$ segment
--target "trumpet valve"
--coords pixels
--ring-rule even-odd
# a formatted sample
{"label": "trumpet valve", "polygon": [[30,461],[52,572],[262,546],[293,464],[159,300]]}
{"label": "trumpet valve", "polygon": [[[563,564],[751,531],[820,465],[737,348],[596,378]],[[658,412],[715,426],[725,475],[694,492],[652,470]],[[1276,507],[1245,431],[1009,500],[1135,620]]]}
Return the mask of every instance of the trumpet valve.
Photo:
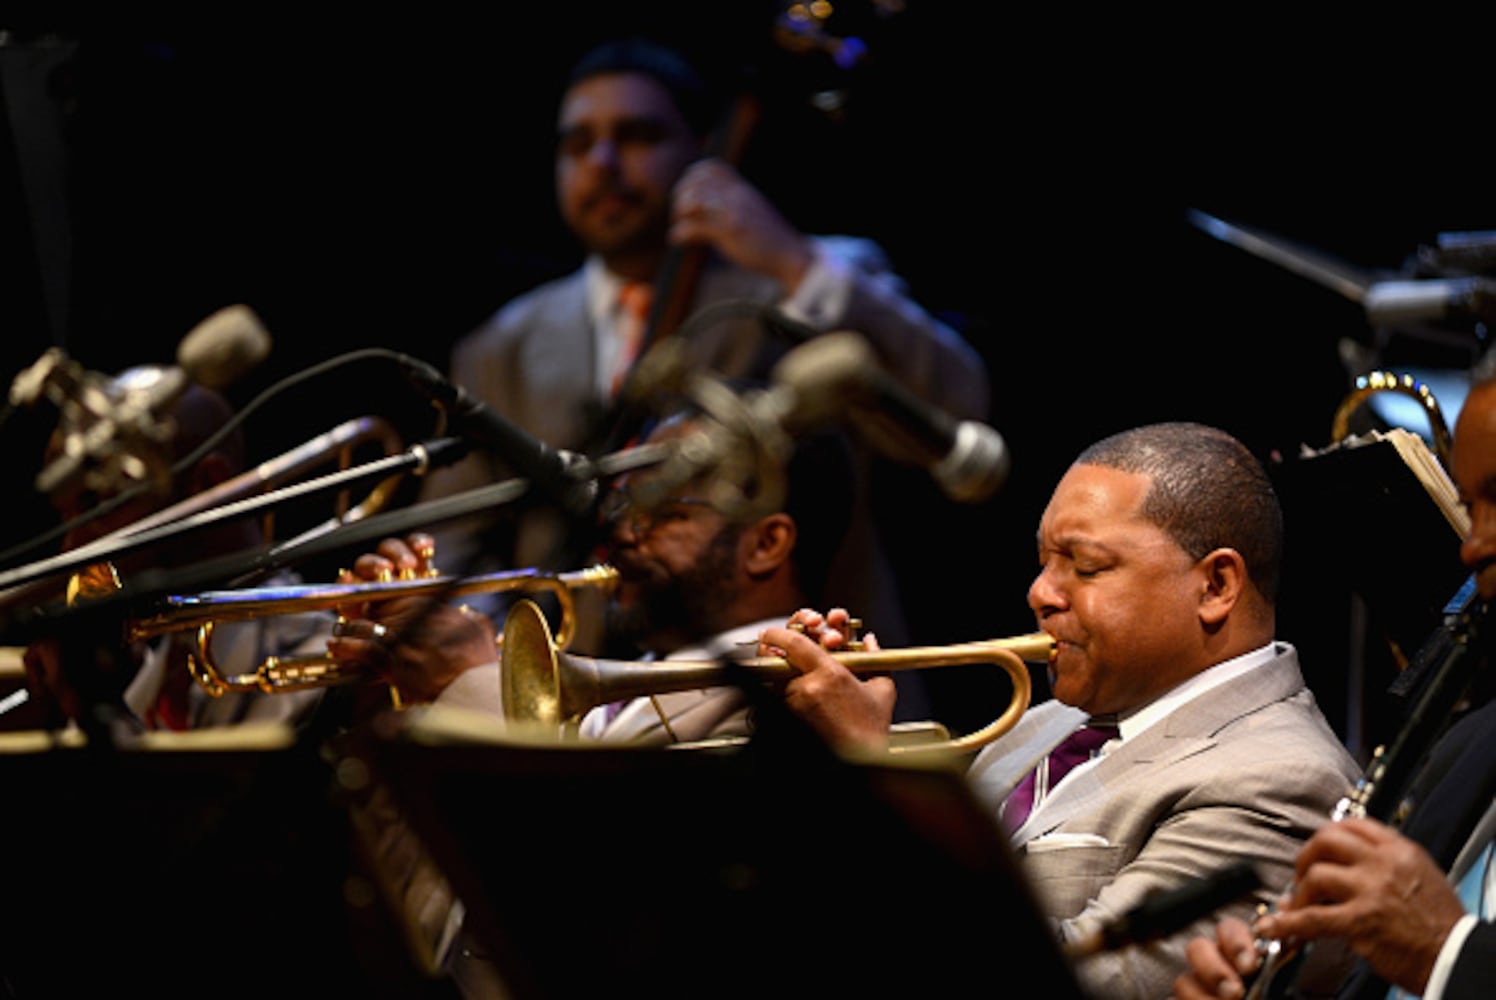
{"label": "trumpet valve", "polygon": [[[859,618],[849,618],[843,631],[845,638],[843,649],[847,651],[866,651],[866,646],[860,637],[863,621]],[[805,626],[799,622],[790,622],[787,626],[790,630],[805,633]]]}
{"label": "trumpet valve", "polygon": [[426,568],[422,573],[410,573],[408,577],[434,577],[440,574],[434,563],[435,547],[435,541],[428,538],[423,540],[415,547],[415,555]]}
{"label": "trumpet valve", "polygon": [[845,648],[851,651],[865,651],[866,645],[861,638],[863,623],[861,618],[849,618],[844,630],[845,636]]}

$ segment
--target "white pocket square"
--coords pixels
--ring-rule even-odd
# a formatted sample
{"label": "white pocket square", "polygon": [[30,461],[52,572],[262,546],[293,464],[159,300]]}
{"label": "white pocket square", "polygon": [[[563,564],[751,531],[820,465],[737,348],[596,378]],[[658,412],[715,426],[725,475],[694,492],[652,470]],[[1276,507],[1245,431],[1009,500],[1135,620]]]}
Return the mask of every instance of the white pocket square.
{"label": "white pocket square", "polygon": [[1110,844],[1105,838],[1095,834],[1054,833],[1041,836],[1027,842],[1024,849],[1030,853],[1086,847],[1106,847]]}

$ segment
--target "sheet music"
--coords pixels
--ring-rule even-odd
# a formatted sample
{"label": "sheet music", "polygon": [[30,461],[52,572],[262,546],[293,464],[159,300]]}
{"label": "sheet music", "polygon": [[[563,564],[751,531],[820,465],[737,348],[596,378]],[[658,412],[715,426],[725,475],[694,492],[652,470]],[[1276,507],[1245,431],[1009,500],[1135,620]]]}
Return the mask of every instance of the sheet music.
{"label": "sheet music", "polygon": [[1468,511],[1461,505],[1457,489],[1444,467],[1435,457],[1421,437],[1403,428],[1393,428],[1386,432],[1379,432],[1378,436],[1392,442],[1407,465],[1414,471],[1444,515],[1461,539],[1467,537],[1471,528]]}
{"label": "sheet music", "polygon": [[1461,539],[1469,535],[1470,527],[1469,515],[1459,501],[1458,490],[1447,472],[1421,436],[1404,428],[1394,427],[1386,431],[1374,430],[1364,434],[1353,434],[1322,449],[1313,449],[1306,445],[1301,446],[1300,457],[1306,459],[1329,454],[1339,450],[1356,448],[1383,443],[1391,445],[1404,463],[1416,476],[1442,514]]}

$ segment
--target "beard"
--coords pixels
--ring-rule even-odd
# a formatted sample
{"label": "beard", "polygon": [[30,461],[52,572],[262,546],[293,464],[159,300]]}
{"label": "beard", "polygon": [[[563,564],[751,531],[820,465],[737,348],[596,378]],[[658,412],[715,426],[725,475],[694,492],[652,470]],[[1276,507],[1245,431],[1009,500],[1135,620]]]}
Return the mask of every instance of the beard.
{"label": "beard", "polygon": [[[585,200],[571,225],[576,236],[588,252],[598,254],[605,259],[659,255],[667,244],[669,225],[669,208],[651,205],[644,196],[631,189],[611,188],[594,194]],[[611,196],[624,201],[624,207],[607,213],[601,211],[595,204],[605,196]]]}
{"label": "beard", "polygon": [[626,605],[614,600],[607,605],[606,620],[610,638],[653,652],[669,652],[653,648],[664,637],[676,637],[683,643],[693,642],[717,633],[735,623],[727,620],[727,611],[737,596],[736,569],[737,527],[728,525],[714,536],[694,563],[684,571],[673,573],[656,563],[626,565],[618,567],[630,575],[637,586],[638,600]]}

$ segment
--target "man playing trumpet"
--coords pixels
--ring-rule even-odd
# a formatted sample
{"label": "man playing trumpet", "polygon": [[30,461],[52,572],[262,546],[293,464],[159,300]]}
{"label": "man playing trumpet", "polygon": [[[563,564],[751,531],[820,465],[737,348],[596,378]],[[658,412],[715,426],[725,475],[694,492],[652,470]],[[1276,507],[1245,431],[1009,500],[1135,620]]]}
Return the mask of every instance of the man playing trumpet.
{"label": "man playing trumpet", "polygon": [[[608,562],[619,572],[606,620],[615,643],[636,648],[643,658],[698,660],[752,655],[759,633],[820,597],[851,506],[852,461],[843,437],[828,435],[799,439],[786,469],[786,496],[780,508],[746,518],[730,517],[703,500],[702,483],[686,484],[647,509],[633,504],[634,490],[649,471],[618,481],[604,507]],[[344,634],[328,640],[328,653],[354,668],[379,670],[407,703],[466,709],[505,720],[496,626],[487,616],[456,603],[406,597],[344,610]],[[400,880],[402,903],[466,998],[509,996],[493,960],[462,926],[464,913],[404,822],[383,803],[376,801],[382,863]],[[647,746],[747,735],[754,725],[746,694],[735,686],[663,693],[595,707],[580,720],[582,739]],[[382,540],[376,552],[359,556],[348,578],[371,580],[428,574],[435,556],[430,535]],[[659,424],[649,442],[675,441],[695,431],[698,421],[683,416]]]}
{"label": "man playing trumpet", "polygon": [[[647,509],[634,504],[634,488],[650,474],[648,469],[617,481],[604,506],[607,558],[619,575],[606,612],[612,642],[638,651],[639,657],[696,661],[752,655],[762,629],[785,622],[795,611],[819,600],[851,507],[851,456],[840,434],[799,438],[786,469],[786,497],[780,508],[744,519],[728,516],[705,500],[704,483],[686,484]],[[334,659],[366,661],[386,675],[405,700],[503,714],[496,627],[488,617],[451,602],[434,608],[427,599],[404,598],[348,610],[361,616],[327,647]],[[723,687],[661,694],[595,707],[579,723],[582,738],[655,744],[744,735],[751,729],[745,696],[736,688]],[[376,552],[359,556],[350,575],[363,580],[428,573],[434,557],[429,536],[383,540]],[[653,443],[677,440],[695,431],[698,420],[682,416],[662,423],[648,439]]]}
{"label": "man playing trumpet", "polygon": [[[1265,886],[1287,881],[1296,851],[1354,781],[1359,769],[1320,712],[1301,675],[1293,647],[1275,638],[1275,599],[1281,547],[1281,512],[1264,470],[1240,442],[1220,431],[1192,423],[1147,426],[1107,438],[1083,452],[1057,485],[1038,527],[1039,571],[1027,596],[1039,624],[1058,644],[1051,668],[1054,699],[1029,711],[1018,725],[982,750],[967,772],[977,792],[997,808],[1040,901],[1072,955],[1083,987],[1100,998],[1155,998],[1167,995],[1191,935],[1210,925],[1207,917],[1156,941],[1103,951],[1086,945],[1155,892],[1181,888],[1237,862],[1251,862]],[[759,652],[785,656],[800,673],[786,688],[787,703],[834,745],[875,750],[886,743],[895,692],[884,677],[860,678],[826,650],[840,642],[841,612],[797,614],[806,631],[767,629]],[[1106,724],[1087,761],[1064,774],[1043,755],[1084,723]],[[1250,914],[1253,899],[1230,907]]]}

